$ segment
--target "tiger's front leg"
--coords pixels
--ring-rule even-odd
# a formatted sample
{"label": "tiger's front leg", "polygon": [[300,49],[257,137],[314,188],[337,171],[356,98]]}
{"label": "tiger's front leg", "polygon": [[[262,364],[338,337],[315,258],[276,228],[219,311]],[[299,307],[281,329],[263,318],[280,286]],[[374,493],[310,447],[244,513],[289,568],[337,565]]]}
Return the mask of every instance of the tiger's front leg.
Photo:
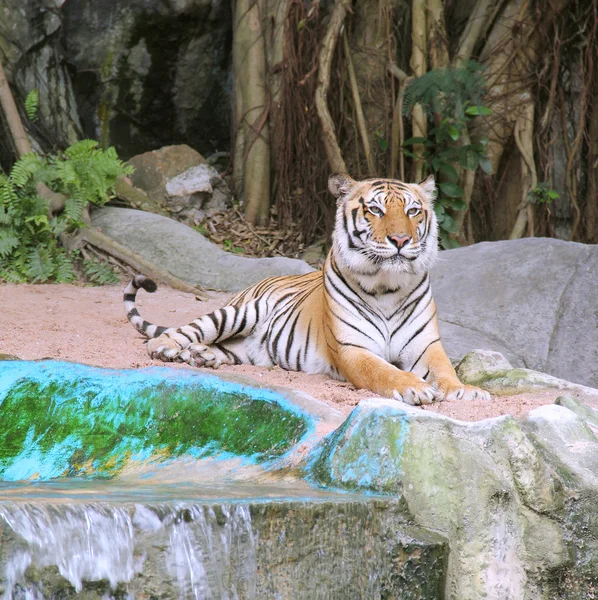
{"label": "tiger's front leg", "polygon": [[490,401],[491,397],[488,392],[475,386],[461,383],[440,341],[441,340],[437,340],[426,349],[418,364],[418,369],[423,368],[428,369],[428,376],[425,378],[436,384],[443,399],[450,400],[472,400],[477,399]]}
{"label": "tiger's front leg", "polygon": [[420,377],[410,372],[403,371],[368,350],[350,346],[344,346],[338,349],[337,367],[346,379],[359,388],[369,389],[375,393],[414,405],[428,404],[436,400],[442,399],[437,388]]}

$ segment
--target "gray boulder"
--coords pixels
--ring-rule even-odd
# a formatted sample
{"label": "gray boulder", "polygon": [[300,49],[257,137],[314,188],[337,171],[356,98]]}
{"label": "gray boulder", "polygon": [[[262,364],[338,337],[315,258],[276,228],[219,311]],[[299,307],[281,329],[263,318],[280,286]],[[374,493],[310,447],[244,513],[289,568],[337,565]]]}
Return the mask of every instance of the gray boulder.
{"label": "gray boulder", "polygon": [[162,216],[137,210],[112,207],[104,207],[92,213],[92,224],[102,230],[108,236],[170,272],[177,277],[194,285],[199,285],[206,288],[233,292],[240,290],[263,279],[271,276],[301,274],[310,272],[314,269],[303,261],[287,258],[246,258],[227,253],[214,244],[205,239],[201,234],[184,224]]}
{"label": "gray boulder", "polygon": [[440,321],[440,329],[449,357],[459,358],[474,348],[484,348],[502,353],[514,366],[525,367],[549,373],[557,377],[598,388],[598,247],[545,238],[529,238],[520,240],[483,243],[442,253],[431,275]]}

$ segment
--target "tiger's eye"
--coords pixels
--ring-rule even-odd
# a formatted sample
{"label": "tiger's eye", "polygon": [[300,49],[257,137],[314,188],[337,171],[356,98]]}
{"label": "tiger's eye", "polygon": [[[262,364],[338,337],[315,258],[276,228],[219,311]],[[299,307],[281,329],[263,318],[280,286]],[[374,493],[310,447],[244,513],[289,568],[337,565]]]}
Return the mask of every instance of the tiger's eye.
{"label": "tiger's eye", "polygon": [[369,206],[368,209],[368,211],[372,214],[376,216],[381,217],[384,215],[384,212],[379,208],[375,206]]}
{"label": "tiger's eye", "polygon": [[411,207],[407,212],[407,216],[412,217],[413,217],[420,213],[421,212],[419,208]]}

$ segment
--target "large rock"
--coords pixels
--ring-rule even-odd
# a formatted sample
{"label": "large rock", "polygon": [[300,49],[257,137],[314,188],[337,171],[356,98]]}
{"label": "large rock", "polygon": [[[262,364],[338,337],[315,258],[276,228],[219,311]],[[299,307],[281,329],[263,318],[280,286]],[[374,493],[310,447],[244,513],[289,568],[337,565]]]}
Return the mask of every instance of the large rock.
{"label": "large rock", "polygon": [[246,258],[227,253],[214,244],[205,239],[201,234],[186,225],[162,216],[130,209],[105,207],[94,212],[92,216],[92,223],[110,237],[165,269],[177,277],[194,285],[199,285],[206,288],[227,291],[238,291],[269,276],[300,274],[310,272],[314,269],[303,261],[287,258]]}
{"label": "large rock", "polygon": [[519,421],[507,416],[470,423],[462,422],[390,400],[363,400],[345,423],[330,436],[307,462],[312,477],[321,484],[355,490],[389,493],[403,497],[415,521],[449,538],[450,549],[446,597],[455,600],[581,599],[598,585],[598,441],[596,435],[597,412],[570,398],[560,400],[561,406],[551,405],[538,408]]}
{"label": "large rock", "polygon": [[133,185],[147,193],[150,205],[146,210],[167,216],[172,215],[179,220],[195,226],[203,221],[207,215],[215,211],[227,209],[233,195],[214,167],[208,164],[201,154],[186,144],[165,147],[135,156],[127,161],[136,169],[130,177]]}
{"label": "large rock", "polygon": [[459,358],[475,347],[499,351],[514,365],[544,371],[561,378],[598,388],[598,268],[598,247],[544,238],[529,238],[520,240],[483,243],[464,248],[442,252],[432,278],[435,297],[437,302],[441,334],[450,357]]}

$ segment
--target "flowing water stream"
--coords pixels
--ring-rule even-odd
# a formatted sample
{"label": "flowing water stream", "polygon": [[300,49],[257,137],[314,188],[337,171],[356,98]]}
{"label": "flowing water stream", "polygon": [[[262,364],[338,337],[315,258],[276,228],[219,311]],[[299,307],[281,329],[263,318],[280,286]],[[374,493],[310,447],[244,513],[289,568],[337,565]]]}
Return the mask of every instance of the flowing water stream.
{"label": "flowing water stream", "polygon": [[34,484],[4,484],[0,490],[0,593],[5,600],[147,598],[248,600],[267,598],[327,599],[334,598],[419,598],[423,590],[440,589],[444,571],[445,545],[407,526],[399,500],[322,492],[302,484],[284,485],[225,485],[208,489],[188,486],[169,499],[174,490],[164,486],[125,485],[107,481],[94,486],[82,481],[63,481]]}

